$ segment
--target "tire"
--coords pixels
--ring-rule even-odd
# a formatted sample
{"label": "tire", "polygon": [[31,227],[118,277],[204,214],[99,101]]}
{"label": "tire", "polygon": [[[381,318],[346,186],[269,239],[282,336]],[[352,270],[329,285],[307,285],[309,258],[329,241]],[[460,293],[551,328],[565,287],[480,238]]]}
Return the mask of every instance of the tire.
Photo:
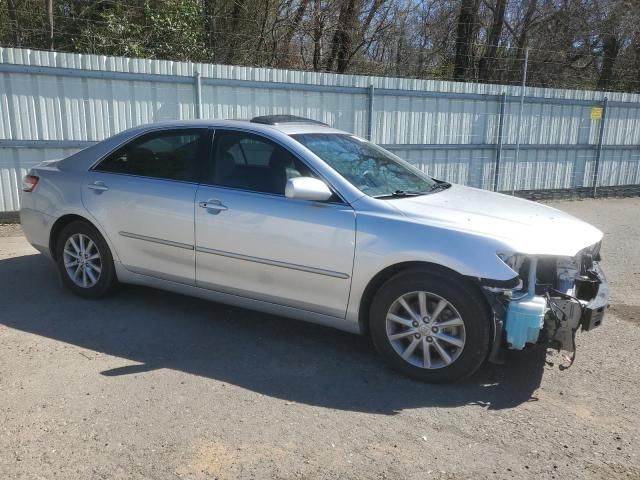
{"label": "tire", "polygon": [[[482,295],[461,278],[446,272],[414,269],[399,273],[383,284],[374,297],[370,309],[370,331],[374,345],[387,363],[398,372],[415,379],[430,383],[449,383],[471,375],[482,365],[488,354],[491,341],[491,320],[490,309]],[[413,317],[406,309],[401,300],[414,312]],[[429,355],[425,356],[425,345]],[[408,355],[406,361],[402,354]]]}
{"label": "tire", "polygon": [[[73,221],[64,227],[60,233],[56,242],[56,259],[62,283],[75,294],[88,299],[99,299],[112,292],[117,283],[113,259],[109,248],[102,236],[95,227],[85,221]],[[84,259],[79,260],[81,252],[84,252]]]}

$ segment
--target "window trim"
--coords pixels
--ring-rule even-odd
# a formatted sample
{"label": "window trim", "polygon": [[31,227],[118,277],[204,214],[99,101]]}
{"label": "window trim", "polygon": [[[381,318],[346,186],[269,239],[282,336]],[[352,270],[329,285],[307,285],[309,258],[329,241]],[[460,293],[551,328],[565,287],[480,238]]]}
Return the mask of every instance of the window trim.
{"label": "window trim", "polygon": [[211,167],[215,167],[217,161],[214,147],[216,140],[216,134],[219,132],[234,132],[248,134],[266,140],[274,145],[283,149],[310,170],[319,179],[323,181],[337,198],[337,201],[327,201],[323,202],[317,201],[311,201],[316,204],[343,205],[350,206],[338,189],[306,161],[299,155],[277,140],[258,132],[246,129],[229,127],[211,127],[211,138],[209,142],[209,152],[207,156],[208,161],[203,167],[201,172],[200,185],[209,187],[225,189],[242,192],[279,198],[287,198],[284,194],[271,193],[230,186],[220,185],[212,182],[206,181],[207,177],[212,177]]}
{"label": "window trim", "polygon": [[212,145],[212,130],[205,126],[194,126],[184,125],[152,129],[143,131],[127,139],[119,144],[101,157],[92,164],[88,171],[112,175],[117,175],[138,178],[149,179],[187,184],[199,185],[202,177],[204,164],[201,159],[197,159],[196,162],[192,180],[183,180],[152,176],[102,170],[97,170],[97,167],[118,151],[141,139],[146,136],[157,135],[185,130],[197,131],[200,135],[198,157],[207,158],[211,155]]}

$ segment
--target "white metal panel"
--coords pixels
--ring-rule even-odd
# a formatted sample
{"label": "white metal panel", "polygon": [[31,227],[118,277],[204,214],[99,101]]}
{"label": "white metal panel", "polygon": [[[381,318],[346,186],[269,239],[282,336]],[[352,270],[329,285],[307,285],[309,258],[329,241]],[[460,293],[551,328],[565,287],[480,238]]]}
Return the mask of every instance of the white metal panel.
{"label": "white metal panel", "polygon": [[[335,74],[130,58],[0,48],[0,64],[79,69],[94,73],[92,78],[41,74],[0,72],[0,211],[18,208],[18,182],[25,171],[35,163],[71,153],[50,147],[3,147],[1,140],[99,141],[134,125],[165,120],[195,118],[196,112],[195,73],[200,72],[202,79],[202,112],[204,118],[249,118],[256,115],[287,113],[313,118],[366,137],[369,127],[369,86],[374,86],[373,141],[385,144],[406,145],[394,151],[436,177],[484,188],[493,188],[497,147],[427,149],[412,145],[429,145],[506,144],[499,169],[499,190],[522,189],[569,188],[592,185],[600,121],[591,119],[591,105],[541,103],[548,99],[587,101],[600,106],[605,96],[609,99],[604,138],[604,145],[639,146],[631,150],[603,149],[600,172],[602,185],[639,184],[640,126],[640,95],[636,94],[536,88],[527,88],[522,118],[522,126],[518,127],[520,86],[512,86]],[[224,86],[207,83],[208,79],[290,83],[290,89],[263,88],[259,84]],[[505,106],[503,137],[498,139],[500,99],[502,92],[510,96]],[[317,87],[355,87],[359,89],[348,92],[320,91]],[[380,88],[416,92],[414,96],[381,93]],[[458,98],[438,93],[490,95],[485,98]],[[136,78],[109,78],[108,73],[135,74]],[[513,146],[519,139],[522,146],[516,165]],[[432,92],[435,96],[418,96],[423,92]],[[537,149],[523,148],[535,144],[543,146]],[[540,103],[532,102],[531,97],[541,98]],[[628,102],[624,107],[610,102]]]}
{"label": "white metal panel", "polygon": [[492,150],[476,149],[459,150],[451,149],[413,149],[409,148],[394,150],[395,154],[415,165],[429,175],[435,178],[451,182],[482,188],[489,188],[492,184],[495,154]]}
{"label": "white metal panel", "polygon": [[28,148],[4,148],[0,147],[0,212],[12,211],[16,211],[20,209],[19,194],[23,178],[31,167],[46,160],[50,160],[64,158],[78,151],[78,149],[58,149]]}
{"label": "white metal panel", "polygon": [[598,185],[602,186],[625,185],[636,184],[640,183],[640,153],[627,150],[622,150],[618,151],[612,150],[604,150],[601,165],[601,173],[599,177]]}
{"label": "white metal panel", "polygon": [[310,92],[295,90],[266,90],[254,88],[203,85],[202,92],[203,118],[214,119],[248,119],[258,115],[275,114],[290,114],[302,116],[324,122],[338,128],[353,132],[358,135],[365,136],[367,125],[367,111],[368,101],[366,95],[325,92]]}

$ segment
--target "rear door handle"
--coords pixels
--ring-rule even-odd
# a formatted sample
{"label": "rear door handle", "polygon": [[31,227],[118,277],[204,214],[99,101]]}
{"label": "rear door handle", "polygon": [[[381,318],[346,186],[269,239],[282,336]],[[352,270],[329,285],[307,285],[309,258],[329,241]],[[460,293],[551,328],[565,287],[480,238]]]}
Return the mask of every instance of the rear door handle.
{"label": "rear door handle", "polygon": [[88,184],[88,188],[97,192],[101,192],[109,190],[109,189],[104,183],[100,181],[97,181],[92,184]]}
{"label": "rear door handle", "polygon": [[214,199],[210,199],[208,200],[199,202],[199,207],[207,209],[208,213],[217,214],[223,211],[228,210],[228,207],[223,204],[220,200]]}

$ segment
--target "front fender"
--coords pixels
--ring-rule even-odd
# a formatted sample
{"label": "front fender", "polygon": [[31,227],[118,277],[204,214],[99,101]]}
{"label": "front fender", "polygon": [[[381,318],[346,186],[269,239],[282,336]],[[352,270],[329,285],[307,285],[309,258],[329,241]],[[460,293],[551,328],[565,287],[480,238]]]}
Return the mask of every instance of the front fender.
{"label": "front fender", "polygon": [[384,214],[359,212],[357,218],[357,232],[352,285],[347,314],[347,320],[357,322],[362,298],[369,283],[378,273],[392,266],[409,262],[421,262],[439,265],[465,276],[497,282],[507,282],[518,275],[496,255],[501,251],[508,252],[511,247],[503,242],[477,234],[421,224],[411,219]]}

